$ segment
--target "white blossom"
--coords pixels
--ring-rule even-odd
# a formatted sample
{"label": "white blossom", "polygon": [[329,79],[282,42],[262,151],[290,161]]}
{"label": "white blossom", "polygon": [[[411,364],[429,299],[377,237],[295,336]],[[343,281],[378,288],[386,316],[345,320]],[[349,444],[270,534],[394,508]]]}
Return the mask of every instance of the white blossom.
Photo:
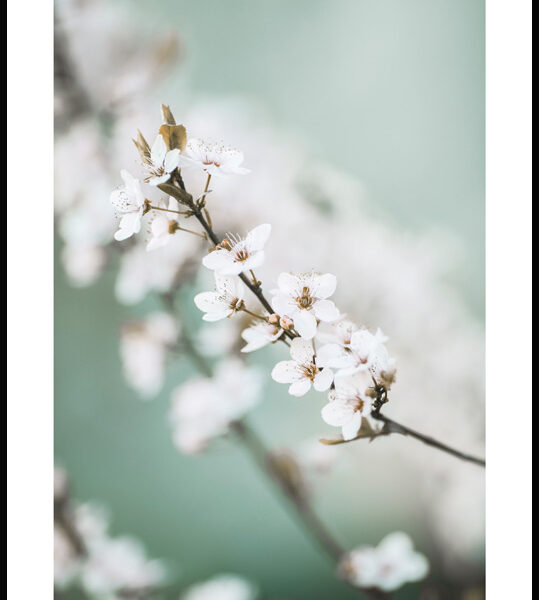
{"label": "white blossom", "polygon": [[365,394],[366,389],[373,383],[366,377],[359,375],[352,379],[342,380],[344,379],[335,379],[335,388],[330,391],[328,395],[329,402],[323,408],[321,412],[323,420],[331,426],[341,427],[342,435],[345,440],[353,439],[357,434],[361,426],[363,418],[369,415],[372,409],[372,399]]}
{"label": "white blossom", "polygon": [[230,277],[225,277],[217,273],[214,274],[215,280],[215,291],[211,292],[202,292],[196,295],[194,299],[195,304],[199,310],[205,313],[202,318],[206,321],[217,321],[231,316],[241,309],[244,305],[243,297],[244,291],[243,285],[238,278]]}
{"label": "white blossom", "polygon": [[359,372],[369,372],[377,382],[385,383],[388,389],[395,378],[395,360],[391,358],[385,345],[387,338],[379,328],[374,335],[364,327],[352,333],[349,344],[337,343],[329,343],[320,348],[318,354],[320,364],[338,369],[337,377],[349,376]]}
{"label": "white blossom", "polygon": [[414,551],[412,542],[407,534],[400,532],[394,532],[384,538],[376,548],[364,546],[352,551],[342,559],[341,569],[346,578],[356,586],[369,588],[374,587],[386,592],[394,591],[406,583],[419,581],[428,575],[429,567],[427,559],[423,554]]}
{"label": "white blossom", "polygon": [[146,181],[153,186],[157,186],[168,181],[172,172],[179,166],[180,151],[178,148],[168,151],[162,135],[158,135],[151,148],[150,155],[150,165],[145,165],[149,173]]}
{"label": "white blossom", "polygon": [[217,249],[211,252],[203,258],[202,262],[204,266],[217,272],[222,275],[237,275],[242,272],[257,268],[263,263],[265,257],[264,248],[271,232],[271,225],[267,224],[263,224],[256,227],[249,232],[244,239],[230,235],[219,245]]}
{"label": "white blossom", "polygon": [[284,333],[282,328],[276,325],[263,321],[255,321],[248,327],[242,331],[241,336],[246,343],[246,345],[240,351],[246,353],[255,351],[267,345],[276,341]]}
{"label": "white blossom", "polygon": [[336,286],[336,277],[330,273],[322,274],[312,272],[297,275],[289,273],[280,273],[278,280],[279,290],[275,292],[272,302],[272,306],[276,313],[287,316],[293,319],[295,328],[301,337],[308,339],[312,339],[316,333],[318,321],[332,322],[339,317],[339,311],[332,301],[327,299],[334,293]]}
{"label": "white blossom", "polygon": [[81,572],[81,579],[84,589],[89,593],[96,596],[105,596],[121,590],[142,590],[154,587],[162,583],[165,579],[165,570],[161,562],[156,560],[149,560],[142,545],[137,540],[126,536],[114,538],[106,537],[92,540],[87,544],[88,556],[83,564]]}
{"label": "white blossom", "polygon": [[195,168],[203,170],[212,176],[224,176],[249,173],[248,169],[241,167],[244,157],[242,152],[234,148],[218,143],[206,142],[200,139],[195,138],[191,138],[187,143],[184,153],[179,158],[179,166],[184,169]]}
{"label": "white blossom", "polygon": [[213,357],[226,354],[231,351],[238,342],[239,327],[239,323],[233,320],[226,319],[216,322],[212,322],[202,325],[196,336],[197,349],[204,355],[209,357]]}
{"label": "white blossom", "polygon": [[167,313],[158,312],[150,314],[147,319],[126,324],[121,331],[120,342],[120,352],[125,379],[144,398],[156,395],[162,387],[164,379],[167,349],[175,343],[179,334],[177,322]]}
{"label": "white blossom", "polygon": [[259,370],[247,367],[237,359],[230,359],[219,364],[213,378],[205,377],[194,378],[179,386],[173,391],[170,418],[173,429],[173,440],[178,449],[188,455],[204,450],[210,440],[225,434],[228,430],[230,423],[241,418],[260,401],[261,382]]}
{"label": "white blossom", "polygon": [[308,392],[312,385],[318,391],[325,391],[330,387],[333,380],[333,372],[328,368],[321,369],[314,363],[314,350],[311,342],[301,338],[295,338],[291,341],[290,348],[290,353],[292,360],[282,361],[276,364],[272,371],[272,378],[279,383],[286,383],[291,384],[288,391],[291,395],[298,396],[302,396]]}
{"label": "white blossom", "polygon": [[[151,238],[145,248],[149,251],[168,245],[178,228],[178,224],[177,215],[171,212],[161,211],[154,211],[150,225]],[[169,197],[168,204],[164,207],[171,211],[179,210],[177,202],[173,197]]]}
{"label": "white blossom", "polygon": [[114,234],[114,238],[120,242],[139,232],[141,227],[141,223],[145,208],[145,199],[141,189],[140,182],[135,178],[126,170],[121,170],[121,176],[125,184],[111,193],[111,202],[116,209],[121,215],[118,231]]}
{"label": "white blossom", "polygon": [[213,577],[205,582],[198,583],[189,587],[185,594],[181,596],[181,600],[254,600],[257,596],[257,591],[254,585],[246,580],[236,575],[230,574],[222,574]]}
{"label": "white blossom", "polygon": [[66,243],[61,252],[61,259],[67,275],[74,286],[79,287],[84,287],[93,283],[101,273],[106,263],[106,255],[105,251],[101,246],[74,244]]}

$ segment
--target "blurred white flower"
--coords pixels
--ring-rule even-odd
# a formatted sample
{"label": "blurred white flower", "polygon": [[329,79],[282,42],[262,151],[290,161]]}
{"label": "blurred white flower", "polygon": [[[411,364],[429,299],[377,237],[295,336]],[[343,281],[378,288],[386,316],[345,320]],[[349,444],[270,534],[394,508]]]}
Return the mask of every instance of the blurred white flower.
{"label": "blurred white flower", "polygon": [[110,198],[112,204],[121,215],[118,231],[115,233],[114,238],[118,241],[124,240],[139,232],[145,208],[145,199],[141,187],[140,182],[127,171],[122,169],[121,176],[125,184],[112,192]]}
{"label": "blurred white flower", "polygon": [[244,239],[230,235],[221,243],[217,249],[209,253],[203,258],[202,263],[206,267],[215,271],[222,275],[237,275],[242,272],[257,268],[263,263],[265,256],[263,248],[267,241],[271,232],[271,225],[267,224],[262,224],[251,230]]}
{"label": "blurred white flower", "polygon": [[77,287],[82,287],[87,286],[93,283],[101,273],[106,262],[106,253],[102,246],[72,244],[66,243],[61,252],[61,257],[64,268],[73,285]]}
{"label": "blurred white flower", "polygon": [[284,333],[282,328],[277,325],[262,321],[255,321],[247,328],[242,331],[241,336],[246,343],[246,345],[240,351],[246,353],[255,351],[277,340]]}
{"label": "blurred white flower", "polygon": [[105,537],[92,540],[88,545],[88,556],[82,565],[81,576],[82,585],[88,593],[99,597],[106,596],[121,590],[125,593],[131,591],[151,589],[163,583],[166,575],[164,565],[159,560],[149,560],[142,545],[138,540],[125,536],[116,538]]}
{"label": "blurred white flower", "polygon": [[202,318],[206,321],[217,321],[231,316],[243,308],[244,304],[243,297],[244,291],[242,282],[238,278],[232,277],[225,277],[216,272],[214,272],[216,290],[212,292],[202,292],[196,295],[194,299],[194,303],[201,311],[205,313]]}
{"label": "blurred white flower", "polygon": [[224,176],[249,173],[248,169],[241,167],[244,157],[242,152],[234,148],[217,143],[212,143],[206,142],[200,139],[191,138],[187,143],[184,153],[179,158],[179,164],[181,168],[186,169],[195,168],[203,170],[212,176]]}
{"label": "blurred white flower", "polygon": [[145,165],[149,173],[146,181],[153,186],[157,186],[168,181],[173,170],[177,168],[179,163],[180,151],[178,148],[168,151],[162,135],[158,135],[151,148],[150,155],[150,165]]}
{"label": "blurred white flower", "polygon": [[203,325],[199,330],[196,336],[196,341],[198,349],[203,355],[212,357],[226,354],[231,351],[238,341],[238,322],[234,320],[225,319],[223,320]]}
{"label": "blurred white flower", "polygon": [[300,444],[295,453],[298,463],[304,471],[310,471],[319,474],[325,474],[330,472],[336,460],[338,453],[338,447],[334,445],[321,444],[319,439],[308,439]]}
{"label": "blurred white flower", "polygon": [[374,587],[386,592],[394,591],[406,583],[419,581],[428,575],[429,565],[425,556],[414,551],[412,542],[407,534],[400,532],[395,532],[385,537],[376,548],[364,546],[352,551],[342,559],[340,567],[343,574],[351,583],[359,587],[369,588]]}
{"label": "blurred white flower", "polygon": [[341,427],[342,435],[345,440],[353,439],[357,434],[361,426],[363,417],[368,416],[372,409],[372,399],[365,394],[366,389],[373,382],[365,377],[357,376],[354,378],[344,380],[340,379],[335,379],[335,389],[330,390],[328,397],[329,403],[323,407],[321,413],[322,417],[325,422],[332,426]]}
{"label": "blurred white flower", "polygon": [[148,252],[141,243],[121,255],[119,272],[117,277],[115,291],[117,299],[122,303],[131,305],[140,302],[150,292],[164,293],[170,291],[185,270],[195,266],[193,257],[201,248],[201,239],[192,235],[175,235],[166,245]]}
{"label": "blurred white flower", "polygon": [[66,535],[60,527],[56,525],[54,527],[54,584],[61,589],[67,587],[75,578],[79,573],[80,562],[76,552]]}
{"label": "blurred white flower", "polygon": [[181,596],[181,600],[254,600],[257,596],[257,590],[253,584],[242,578],[236,575],[230,574],[224,574],[215,576],[204,582],[193,585]]}
{"label": "blurred white flower", "polygon": [[359,372],[369,372],[377,381],[392,382],[394,378],[395,368],[395,361],[390,356],[384,343],[388,340],[379,328],[374,335],[364,327],[352,333],[348,346],[341,343],[329,343],[320,348],[318,354],[319,364],[338,369],[336,378],[352,375]]}
{"label": "blurred white flower", "polygon": [[272,371],[272,378],[279,383],[286,383],[291,384],[288,390],[291,395],[298,396],[302,396],[308,392],[312,384],[317,391],[325,391],[330,387],[333,380],[333,373],[330,368],[319,369],[313,360],[314,356],[314,350],[311,342],[301,338],[295,338],[291,341],[290,348],[290,353],[292,360],[286,361],[282,361],[276,364]]}
{"label": "blurred white flower", "polygon": [[177,340],[179,334],[178,325],[172,317],[166,313],[158,312],[149,315],[145,320],[128,323],[122,329],[120,337],[120,353],[125,378],[129,385],[145,398],[154,396],[160,391],[164,380],[167,351]]}
{"label": "blurred white flower", "polygon": [[194,378],[179,386],[173,391],[170,418],[173,429],[173,440],[179,450],[187,454],[192,454],[202,451],[211,439],[225,434],[230,424],[242,417],[260,401],[261,377],[258,370],[246,366],[238,359],[230,359],[219,363],[213,378]]}
{"label": "blurred white flower", "polygon": [[317,340],[323,343],[335,343],[345,348],[349,348],[351,343],[351,338],[354,333],[359,330],[359,326],[351,320],[344,318],[342,318],[337,321],[331,323],[325,326],[325,328],[320,327],[317,333]]}
{"label": "blurred white flower", "polygon": [[295,328],[302,338],[312,339],[316,333],[317,327],[317,320],[329,322],[336,320],[339,316],[339,311],[332,301],[327,299],[335,292],[337,280],[335,276],[329,273],[321,274],[312,272],[296,275],[289,273],[280,273],[278,280],[279,290],[275,292],[272,302],[272,306],[276,313],[293,318]]}
{"label": "blurred white flower", "polygon": [[[150,231],[152,236],[147,245],[146,249],[150,251],[168,244],[178,229],[178,224],[177,215],[171,212],[155,211],[150,224]],[[172,211],[178,210],[178,206],[177,202],[173,197],[169,197],[168,205],[162,207]]]}

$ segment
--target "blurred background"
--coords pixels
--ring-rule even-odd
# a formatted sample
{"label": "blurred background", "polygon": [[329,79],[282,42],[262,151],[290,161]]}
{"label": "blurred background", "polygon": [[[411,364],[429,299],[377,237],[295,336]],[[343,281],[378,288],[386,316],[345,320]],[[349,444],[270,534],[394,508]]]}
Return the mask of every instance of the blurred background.
{"label": "blurred background", "polygon": [[[141,540],[149,556],[163,560],[169,571],[168,590],[177,595],[190,584],[223,572],[237,573],[257,585],[261,598],[353,598],[359,595],[336,578],[332,567],[296,524],[272,488],[233,439],[216,440],[203,455],[184,456],[174,446],[168,421],[171,390],[194,375],[195,364],[177,355],[168,360],[158,391],[146,402],[125,377],[118,342],[124,323],[163,308],[154,292],[167,288],[163,281],[147,281],[140,290],[132,280],[149,267],[111,248],[115,222],[109,192],[120,183],[119,168],[136,169],[137,157],[131,140],[139,127],[151,141],[160,123],[159,106],[164,101],[192,134],[222,139],[243,149],[250,176],[222,187],[222,199],[235,198],[213,218],[241,232],[265,219],[291,218],[268,248],[268,264],[260,274],[270,290],[278,271],[304,267],[335,272],[340,280],[335,300],[351,315],[372,327],[382,326],[400,370],[386,413],[413,427],[470,452],[483,454],[484,186],[484,4],[478,0],[303,0],[287,1],[59,0],[55,7],[56,232],[55,321],[55,462],[69,473],[70,493],[81,502],[93,501],[108,507],[113,534],[129,534]],[[359,442],[338,448],[328,473],[310,473],[314,506],[346,548],[375,543],[392,530],[404,530],[430,559],[432,571],[426,586],[407,585],[396,598],[482,598],[484,561],[484,484],[481,470],[396,435],[370,444]],[[304,458],[318,437],[336,437],[319,417],[321,401],[314,393],[297,400],[269,379],[269,368],[283,357],[281,348],[271,347],[248,359],[267,372],[263,402],[248,418],[270,448],[289,448]],[[201,319],[191,300],[210,280],[181,259],[186,278],[177,302],[188,331],[202,340]],[[61,597],[84,598],[77,589],[68,589]]]}

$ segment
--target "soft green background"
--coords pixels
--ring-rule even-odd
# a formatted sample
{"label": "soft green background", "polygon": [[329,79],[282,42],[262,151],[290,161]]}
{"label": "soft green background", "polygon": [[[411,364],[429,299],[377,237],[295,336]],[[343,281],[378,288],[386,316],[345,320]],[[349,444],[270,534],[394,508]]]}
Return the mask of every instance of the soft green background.
{"label": "soft green background", "polygon": [[[157,29],[177,27],[185,43],[185,63],[175,83],[202,95],[245,95],[262,105],[278,127],[299,137],[310,153],[362,178],[373,206],[400,226],[413,230],[435,227],[448,231],[461,240],[464,258],[458,275],[462,291],[471,310],[482,319],[484,278],[484,5],[478,0],[273,0],[136,1],[128,4],[130,17]],[[169,388],[192,369],[188,363],[178,363],[166,389],[154,402],[140,403],[122,381],[117,345],[118,328],[127,315],[146,312],[151,303],[126,311],[113,298],[113,272],[108,272],[97,285],[84,291],[68,287],[60,266],[56,272],[55,345],[56,361],[55,455],[69,471],[78,498],[99,500],[111,509],[114,533],[131,533],[143,540],[152,556],[165,558],[182,569],[185,583],[223,571],[243,573],[259,583],[266,597],[308,599],[358,597],[332,576],[331,568],[304,536],[249,461],[232,443],[220,442],[205,456],[186,459],[173,449],[166,421]],[[330,485],[317,499],[317,508],[349,547],[360,540],[375,542],[389,530],[400,528],[413,503],[413,494],[404,480],[401,507],[369,506],[369,491],[350,500]],[[307,423],[287,404],[289,418],[270,443],[295,442],[320,431],[316,416]],[[283,397],[272,388],[274,397],[253,415],[253,423],[266,434],[285,408]],[[397,597],[417,598],[413,587]],[[382,476],[377,498],[387,484]],[[412,525],[421,534],[421,524]]]}

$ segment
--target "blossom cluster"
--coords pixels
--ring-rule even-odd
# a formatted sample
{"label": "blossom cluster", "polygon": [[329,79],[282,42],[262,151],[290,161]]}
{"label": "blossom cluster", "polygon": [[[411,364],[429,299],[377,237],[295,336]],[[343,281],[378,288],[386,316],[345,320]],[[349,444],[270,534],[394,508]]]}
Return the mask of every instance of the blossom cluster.
{"label": "blossom cluster", "polygon": [[129,536],[112,537],[109,532],[109,521],[106,511],[99,505],[92,503],[75,503],[67,498],[65,474],[61,469],[55,469],[55,514],[54,537],[54,579],[56,587],[63,589],[76,585],[82,588],[90,598],[115,598],[128,593],[137,594],[160,587],[166,581],[167,571],[163,562],[148,558],[144,548],[138,540]]}
{"label": "blossom cluster", "polygon": [[[328,392],[328,401],[321,413],[325,422],[340,429],[345,440],[353,439],[360,430],[363,419],[369,417],[376,401],[384,401],[395,378],[395,362],[384,345],[387,339],[379,329],[374,333],[345,318],[332,299],[337,287],[337,277],[330,273],[318,273],[313,270],[302,273],[281,272],[269,303],[262,295],[262,287],[253,271],[264,264],[266,247],[273,227],[267,223],[257,225],[244,236],[230,233],[219,239],[213,231],[206,204],[211,176],[247,175],[248,170],[242,167],[243,153],[225,145],[208,143],[196,138],[188,139],[185,127],[177,124],[169,108],[162,106],[163,123],[151,147],[140,131],[134,141],[147,174],[144,181],[168,194],[166,209],[162,199],[152,203],[144,194],[141,182],[125,171],[120,172],[125,184],[112,192],[111,201],[120,217],[116,240],[121,241],[139,232],[144,215],[151,213],[151,236],[146,249],[166,246],[179,233],[187,232],[211,241],[210,251],[201,260],[202,265],[214,273],[215,290],[198,293],[193,300],[207,322],[215,322],[245,311],[254,321],[240,334],[246,343],[242,352],[251,352],[281,340],[289,347],[290,358],[275,364],[271,374],[276,382],[288,384],[289,394],[303,397],[312,387],[318,392]],[[180,447],[196,448],[203,445],[210,432],[222,432],[231,417],[224,401],[220,403],[221,410],[212,409],[210,384],[201,380],[190,382],[193,389],[183,388],[174,403],[174,413],[184,417],[173,421],[184,424],[176,438]],[[181,169],[197,169],[207,175],[206,186],[196,201],[186,190]],[[209,415],[206,419],[199,414],[191,416],[189,398],[194,392],[209,400],[205,410],[200,403],[196,410]],[[246,286],[262,302],[262,313],[247,309]],[[190,219],[198,225],[197,230],[182,228],[180,220]]]}

